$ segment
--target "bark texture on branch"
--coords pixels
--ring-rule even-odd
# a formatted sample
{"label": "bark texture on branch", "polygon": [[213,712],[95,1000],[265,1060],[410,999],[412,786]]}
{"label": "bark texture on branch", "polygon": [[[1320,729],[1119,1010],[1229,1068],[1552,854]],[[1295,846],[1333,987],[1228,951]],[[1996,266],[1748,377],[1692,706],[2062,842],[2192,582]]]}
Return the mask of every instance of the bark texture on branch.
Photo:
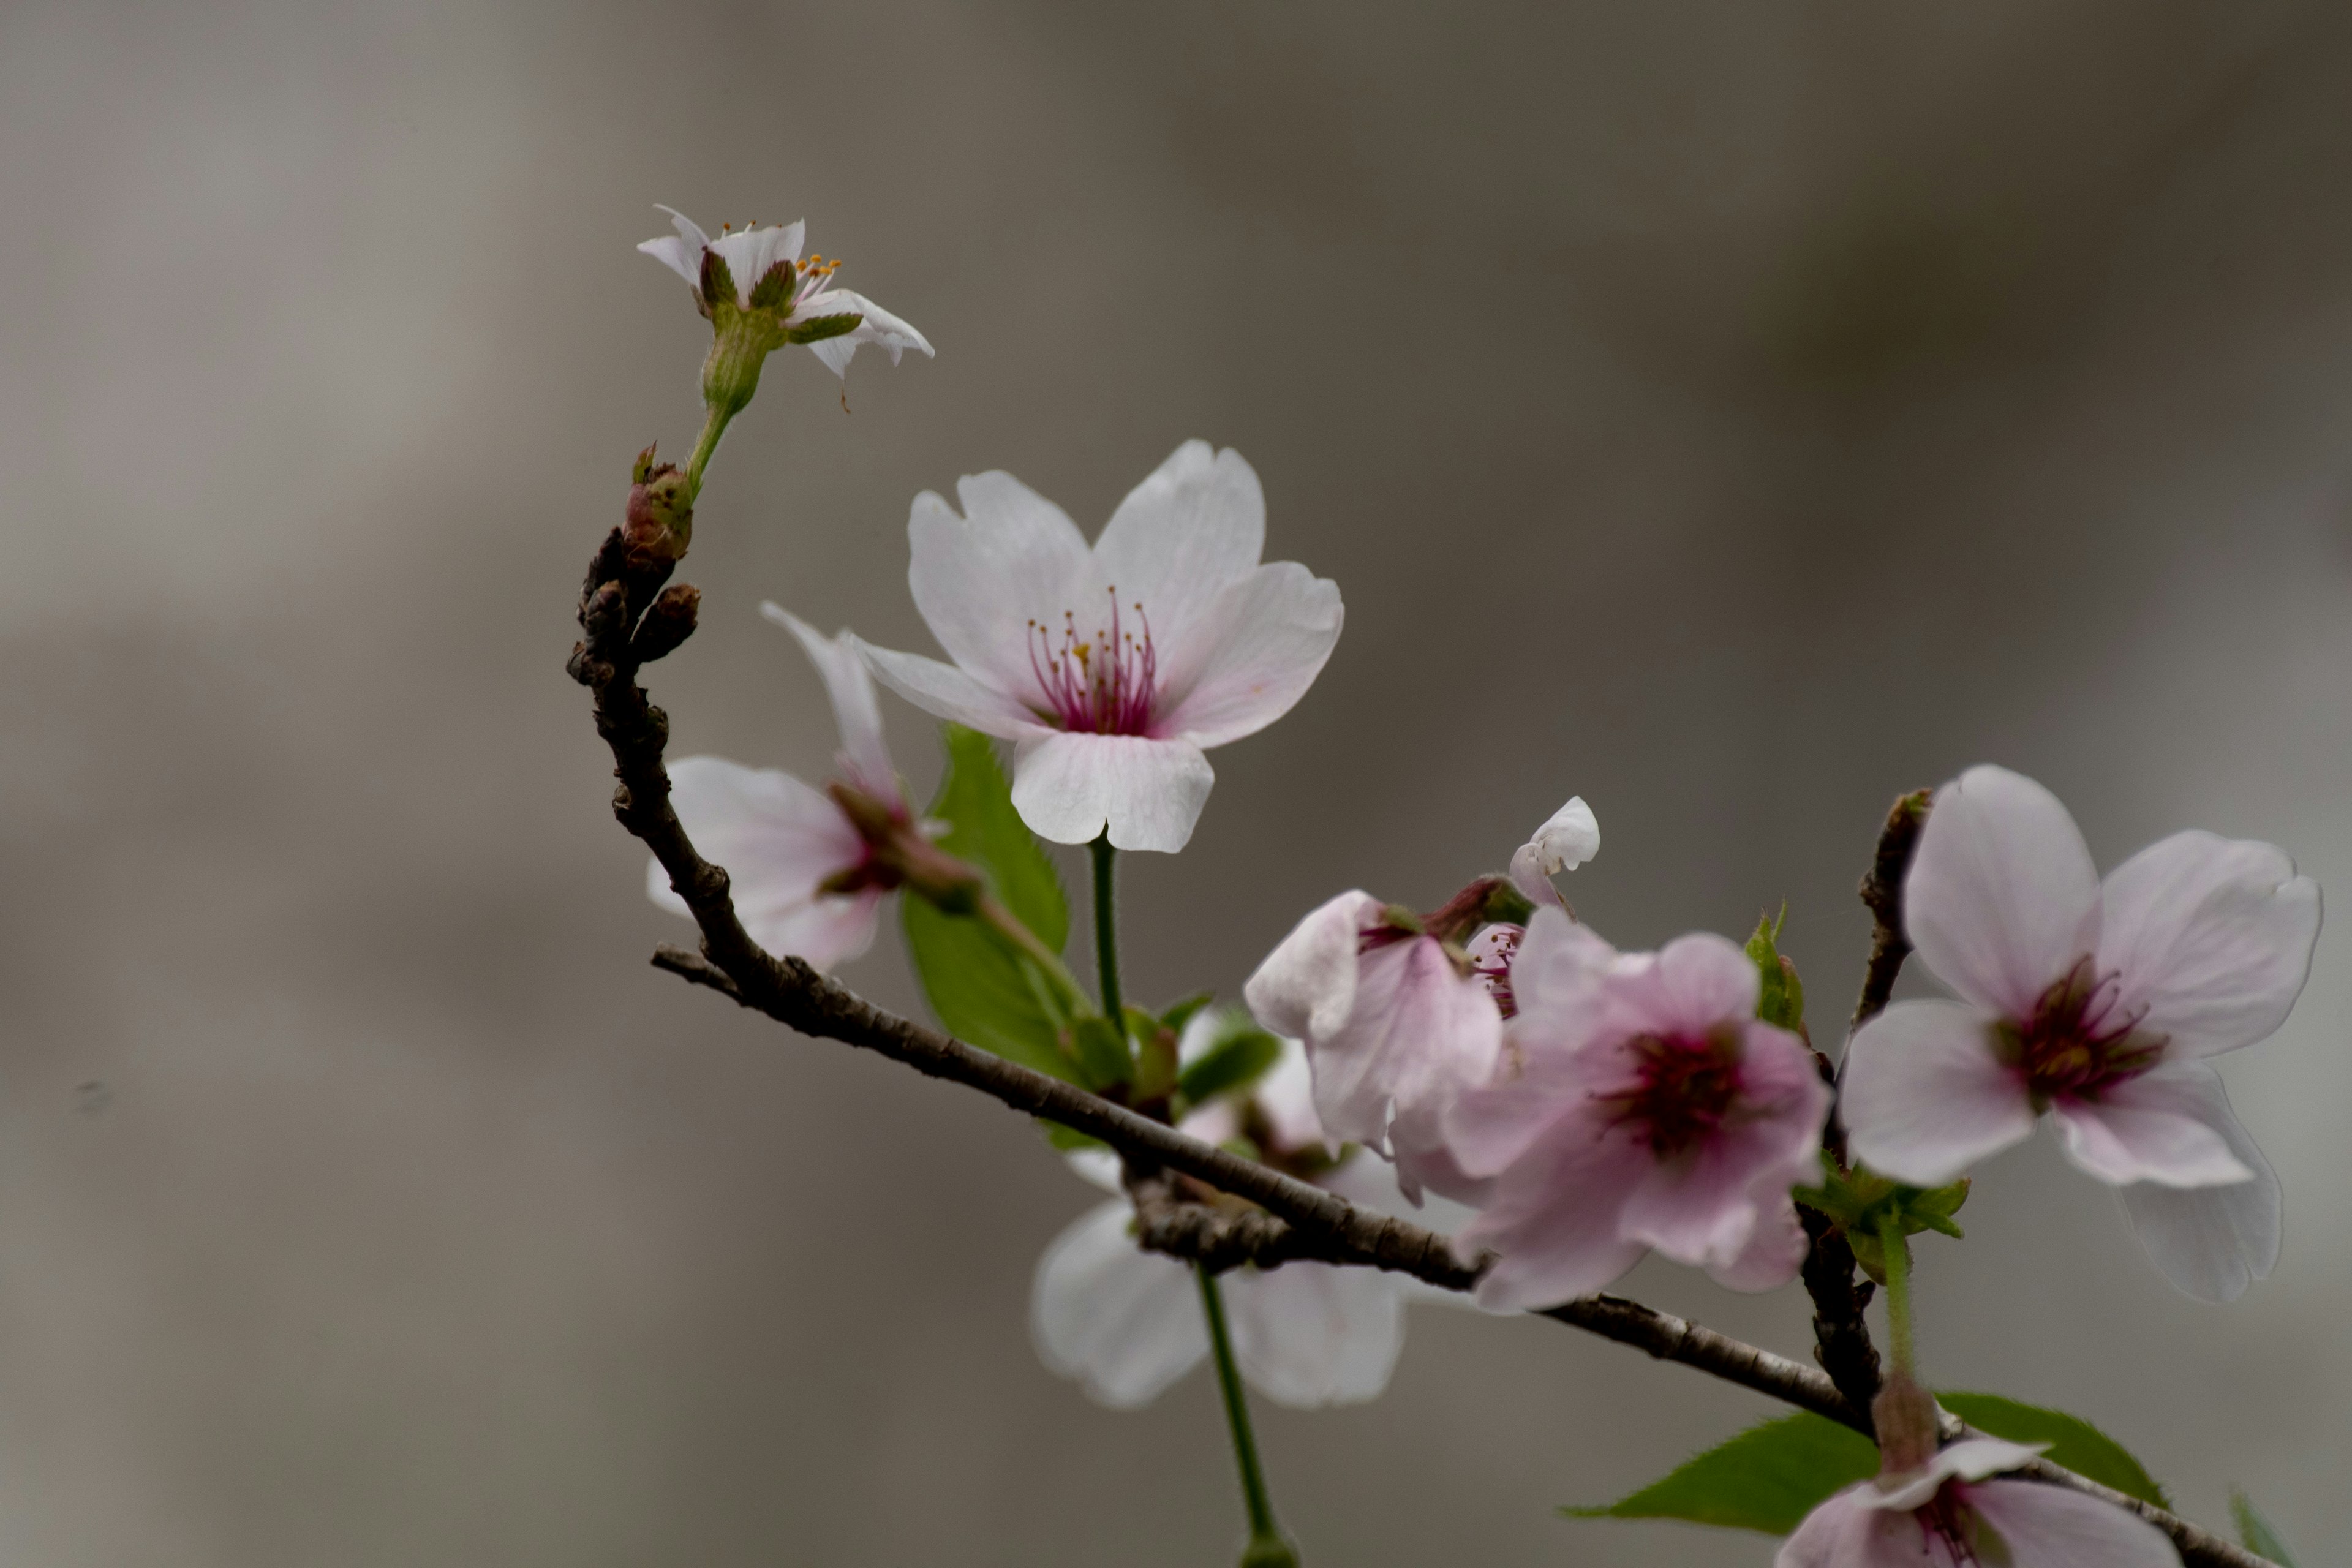
{"label": "bark texture on branch", "polygon": [[[652,963],[812,1037],[842,1040],[1102,1141],[1123,1157],[1144,1247],[1219,1269],[1308,1259],[1390,1269],[1450,1290],[1470,1289],[1486,1261],[1465,1266],[1444,1235],[1358,1207],[1335,1194],[1193,1138],[1080,1088],[987,1053],[933,1028],[879,1009],[797,958],[768,955],[744,931],[733,909],[727,872],[701,858],[671,806],[664,757],[668,722],[635,680],[641,665],[677,648],[692,631],[698,596],[692,588],[664,588],[672,563],[632,559],[615,529],[592,563],[579,613],[583,634],[567,668],[593,694],[597,727],[615,759],[615,816],[656,856],[703,934],[700,954],[664,943]],[[1538,1313],[1868,1432],[1868,1419],[1824,1373],[1629,1300],[1597,1294]],[[2073,1473],[2037,1460],[2033,1478],[2115,1501],[2158,1525],[2198,1568],[2265,1568],[2264,1561],[2160,1510],[2135,1502]]]}

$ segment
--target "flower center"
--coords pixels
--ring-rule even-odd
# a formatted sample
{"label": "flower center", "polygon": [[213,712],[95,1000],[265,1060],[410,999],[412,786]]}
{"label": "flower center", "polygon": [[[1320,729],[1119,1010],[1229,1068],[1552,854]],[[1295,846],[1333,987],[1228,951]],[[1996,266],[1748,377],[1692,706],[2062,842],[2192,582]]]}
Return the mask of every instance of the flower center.
{"label": "flower center", "polygon": [[1125,628],[1115,586],[1109,589],[1109,621],[1084,640],[1076,631],[1074,614],[1066,613],[1057,643],[1050,627],[1033,620],[1028,626],[1030,660],[1044,700],[1033,709],[1065,731],[1139,736],[1148,732],[1156,689],[1157,660],[1149,623],[1139,602],[1132,606],[1141,626],[1139,634]]}
{"label": "flower center", "polygon": [[1638,1124],[1654,1155],[1667,1159],[1719,1132],[1741,1088],[1739,1067],[1731,1041],[1642,1035],[1629,1042],[1637,1067],[1634,1084],[1603,1099],[1617,1105],[1616,1124]]}
{"label": "flower center", "polygon": [[1977,1568],[1985,1562],[1977,1548],[1983,1534],[1979,1519],[1948,1482],[1928,1502],[1914,1513],[1928,1542],[1928,1562],[1939,1568]]}
{"label": "flower center", "polygon": [[2005,1021],[1998,1026],[1997,1045],[2003,1059],[2021,1073],[2037,1108],[2059,1098],[2095,1100],[2105,1090],[2155,1066],[2168,1043],[2165,1037],[2139,1028],[2145,1013],[2127,1013],[2118,1007],[2118,976],[2095,976],[2086,957],[2042,994],[2032,1016],[2021,1025]]}
{"label": "flower center", "polygon": [[1510,925],[1489,926],[1472,943],[1468,951],[1471,974],[1482,983],[1495,1001],[1504,1019],[1517,1016],[1516,998],[1510,981],[1511,968],[1524,935],[1523,928]]}

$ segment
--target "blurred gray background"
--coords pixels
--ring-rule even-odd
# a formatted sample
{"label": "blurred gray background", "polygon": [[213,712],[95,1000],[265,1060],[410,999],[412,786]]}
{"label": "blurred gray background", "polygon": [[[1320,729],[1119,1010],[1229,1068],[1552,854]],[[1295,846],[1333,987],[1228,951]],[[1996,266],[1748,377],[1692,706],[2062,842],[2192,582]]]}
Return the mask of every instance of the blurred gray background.
{"label": "blurred gray background", "polygon": [[[1852,891],[1889,797],[1988,758],[2035,773],[2072,804],[2103,863],[2189,825],[2280,842],[2340,901],[2352,894],[2352,17],[2326,3],[1286,5],[6,5],[0,27],[0,450],[10,564],[0,577],[0,1557],[26,1568],[1230,1562],[1240,1513],[1205,1374],[1137,1415],[1099,1411],[1035,1363],[1024,1319],[1038,1250],[1093,1198],[1013,1116],[835,1045],[803,1042],[646,966],[683,928],[646,904],[582,693],[562,675],[578,576],[646,440],[689,444],[705,330],[673,277],[633,250],[669,202],[706,221],[808,217],[810,242],[938,343],[937,362],[856,363],[848,404],[808,355],[780,356],[714,468],[687,575],[705,590],[705,632],[656,673],[679,745],[821,776],[834,743],[816,681],[757,601],[917,648],[902,525],[913,493],[1003,466],[1094,526],[1184,437],[1239,447],[1267,489],[1271,549],[1341,584],[1349,631],[1293,716],[1215,757],[1221,782],[1188,853],[1127,863],[1129,984],[1149,1000],[1238,983],[1305,909],[1350,885],[1425,906],[1493,866],[1571,791],[1596,805],[1607,848],[1570,887],[1582,913],[1627,945],[1746,924],[1781,899],[1825,1040],[1851,1001],[1868,928]],[[1923,1247],[1924,1354],[1937,1381],[2049,1401],[2105,1422],[2209,1521],[2243,1481],[2314,1563],[2351,1552],[2352,944],[2336,926],[2294,1020],[2224,1071],[2289,1189],[2280,1272],[2228,1310],[2178,1297],[2143,1262],[2111,1198],[2037,1142],[1983,1171],[1963,1242]],[[1261,1416],[1277,1500],[1314,1563],[1768,1563],[1765,1539],[1552,1515],[1637,1485],[1766,1411],[1762,1401],[1554,1325],[1420,1309],[1391,1392],[1369,1408]],[[1686,1271],[1645,1265],[1632,1293],[1801,1354],[1802,1294],[1733,1298]],[[919,1007],[890,936],[847,977],[889,1005]],[[920,786],[938,768],[927,721],[893,702],[894,743]]]}

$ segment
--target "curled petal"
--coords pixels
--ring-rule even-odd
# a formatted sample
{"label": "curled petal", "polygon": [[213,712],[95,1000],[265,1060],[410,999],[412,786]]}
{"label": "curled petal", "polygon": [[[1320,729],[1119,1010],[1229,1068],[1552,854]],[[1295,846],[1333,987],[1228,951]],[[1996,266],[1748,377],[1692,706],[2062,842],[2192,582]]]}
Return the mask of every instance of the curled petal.
{"label": "curled petal", "polygon": [[2021,1445],[1992,1437],[1972,1437],[1941,1447],[1920,1469],[1882,1477],[1863,1506],[1888,1511],[1906,1511],[1924,1505],[1933,1499],[1948,1481],[1971,1482],[2023,1466],[2050,1446],[2046,1444]]}
{"label": "curled petal", "polygon": [[2205,1085],[2213,1079],[2210,1069],[2194,1061],[2159,1068],[2105,1089],[2095,1100],[2061,1099],[2052,1107],[2064,1152],[2074,1164],[2097,1178],[2117,1185],[2147,1182],[2177,1188],[2215,1186],[2248,1181],[2254,1173],[2233,1155],[2221,1131],[2206,1122]]}
{"label": "curled petal", "polygon": [[898,364],[906,349],[917,349],[928,357],[935,357],[934,348],[916,328],[861,295],[847,289],[834,289],[805,299],[788,320],[795,323],[826,315],[856,314],[863,319],[850,331],[810,344],[813,353],[839,377],[843,377],[858,346],[873,343],[887,353],[893,365]]}
{"label": "curled petal", "polygon": [[[796,955],[822,970],[859,955],[872,943],[882,895],[872,891],[845,896],[817,893],[818,882],[861,861],[866,848],[856,829],[830,799],[781,771],[750,769],[723,759],[698,755],[670,764],[673,808],[704,856],[729,869],[737,914],[753,939],[772,952]],[[648,894],[659,907],[682,915],[689,912],[656,860],[648,871]]]}
{"label": "curled petal", "polygon": [[1148,1404],[1205,1356],[1210,1349],[1191,1268],[1172,1258],[1139,1251],[1129,1232],[1133,1212],[1124,1198],[1101,1205],[1066,1228],[1041,1258],[1033,1291],[1031,1329],[1040,1357],[1056,1374],[1079,1380],[1091,1398],[1116,1408],[1135,1408]]}
{"label": "curled petal", "polygon": [[[1571,870],[1597,856],[1600,846],[1600,831],[1595,814],[1580,796],[1573,796],[1536,831],[1529,842],[1513,858],[1515,876],[1525,858],[1528,868],[1545,890],[1551,891],[1549,878],[1565,870]],[[1538,894],[1522,884],[1522,890],[1544,902]]]}
{"label": "curled petal", "polygon": [[2284,1021],[2306,979],[2322,918],[2319,889],[2310,878],[2297,876],[2286,854],[2265,842],[2224,839],[2204,832],[2184,832],[2160,841],[2119,866],[2106,878],[2097,970],[2119,977],[2116,1007],[2143,1016],[2143,1026],[2167,1037],[2168,1057],[2200,1057],[2237,1048],[2269,1036]]}
{"label": "curled petal", "polygon": [[1969,1005],[1943,1001],[1895,1002],[1857,1033],[1846,1051],[1839,1109],[1855,1154],[1874,1169],[1914,1185],[1931,1187],[1949,1183],[1973,1163],[2028,1137],[2036,1117],[2021,1079],[2000,1062],[1993,1049],[1992,1020]]}
{"label": "curled petal", "polygon": [[824,637],[810,626],[770,600],[761,605],[761,616],[790,632],[815,666],[827,689],[842,739],[842,758],[852,782],[866,794],[887,802],[904,805],[903,795],[884,741],[880,713],[871,678],[854,635],[845,631],[832,638]]}
{"label": "curled petal", "polygon": [[2220,1302],[2237,1300],[2255,1279],[2267,1278],[2276,1264],[2282,1241],[2283,1204],[2281,1185],[2273,1169],[2233,1113],[2219,1077],[2202,1064],[2185,1064],[2183,1068],[2165,1069],[2177,1095],[2196,1094],[2199,1119],[2220,1134],[2233,1156],[2252,1173],[2252,1179],[2225,1185],[2182,1189],[2142,1183],[2122,1188],[2121,1198],[2139,1240],[2160,1272],[2178,1288],[2200,1300]]}
{"label": "curled petal", "polygon": [[1110,843],[1118,849],[1176,852],[1188,841],[1213,784],[1213,772],[1200,748],[1187,742],[1068,731],[1023,740],[1018,748],[1011,799],[1026,825],[1042,837],[1058,843],[1083,845],[1108,831]]}
{"label": "curled petal", "polygon": [[1964,998],[2004,1018],[2030,1017],[2040,995],[2095,946],[2099,936],[2099,883],[2087,848],[2065,807],[2041,784],[2006,769],[1977,766],[1936,793],[1904,889],[1904,919],[1908,938],[1935,973]]}
{"label": "curled petal", "polygon": [[1355,1007],[1359,936],[1381,908],[1380,900],[1359,889],[1334,898],[1307,915],[1265,960],[1244,986],[1244,997],[1258,1021],[1275,1034],[1290,1037],[1326,1037],[1340,1029]]}
{"label": "curled petal", "polygon": [[2152,1525],[2119,1507],[2067,1489],[2015,1479],[1996,1479],[1961,1488],[1962,1500],[1999,1538],[2019,1568],[2178,1568],[2180,1558],[2169,1540]]}
{"label": "curled petal", "polygon": [[1340,1028],[1308,1034],[1318,1115],[1332,1136],[1386,1150],[1391,1118],[1425,1111],[1431,1131],[1440,1127],[1444,1106],[1462,1089],[1486,1081],[1494,1069],[1503,1030],[1499,1011],[1481,983],[1455,973],[1450,958],[1433,938],[1416,937],[1375,949],[1359,958],[1353,1002]]}
{"label": "curled petal", "polygon": [[699,294],[701,255],[709,242],[705,231],[675,209],[656,204],[657,209],[669,215],[677,232],[675,237],[665,237],[639,243],[636,248],[668,266],[682,278]]}
{"label": "curled petal", "polygon": [[1367,1402],[1384,1391],[1401,1351],[1404,1333],[1402,1298],[1393,1277],[1376,1270],[1296,1261],[1266,1273],[1244,1267],[1222,1276],[1236,1358],[1247,1381],[1268,1397],[1287,1406],[1308,1408]]}

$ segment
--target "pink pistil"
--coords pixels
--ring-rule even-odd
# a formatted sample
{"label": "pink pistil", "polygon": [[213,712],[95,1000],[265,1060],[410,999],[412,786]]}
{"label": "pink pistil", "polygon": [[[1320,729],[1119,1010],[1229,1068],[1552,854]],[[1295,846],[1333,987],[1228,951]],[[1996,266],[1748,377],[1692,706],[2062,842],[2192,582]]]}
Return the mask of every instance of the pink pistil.
{"label": "pink pistil", "polygon": [[1718,1132],[1741,1088],[1738,1064],[1730,1051],[1713,1040],[1672,1038],[1644,1034],[1628,1043],[1636,1059],[1637,1080],[1629,1088],[1600,1098],[1617,1106],[1619,1125],[1638,1124],[1654,1156],[1666,1159]]}
{"label": "pink pistil", "polygon": [[1141,735],[1149,732],[1156,690],[1157,663],[1150,626],[1139,601],[1133,606],[1143,627],[1139,637],[1124,630],[1115,586],[1110,589],[1110,619],[1108,630],[1098,627],[1090,641],[1081,641],[1076,633],[1075,616],[1066,612],[1064,635],[1056,647],[1048,628],[1033,620],[1029,624],[1029,658],[1045,700],[1037,710],[1066,731],[1122,735]]}

